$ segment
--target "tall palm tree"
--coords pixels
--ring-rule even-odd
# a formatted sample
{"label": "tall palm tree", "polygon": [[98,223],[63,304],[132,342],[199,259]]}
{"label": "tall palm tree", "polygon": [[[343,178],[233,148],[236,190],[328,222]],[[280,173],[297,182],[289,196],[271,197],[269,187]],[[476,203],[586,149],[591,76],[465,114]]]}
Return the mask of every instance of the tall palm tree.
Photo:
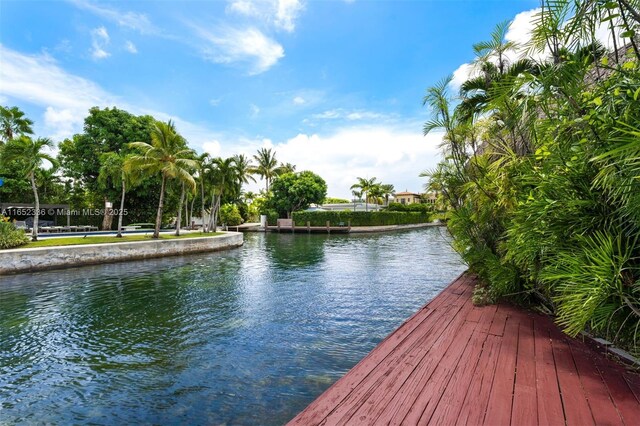
{"label": "tall palm tree", "polygon": [[21,135],[33,134],[32,125],[33,125],[33,121],[25,117],[23,112],[17,107],[8,108],[0,105],[0,142],[6,143],[15,137]]}
{"label": "tall palm tree", "polygon": [[362,195],[363,197],[363,192],[352,188],[352,190],[351,192],[354,197],[354,211],[356,211],[356,202],[361,199]]}
{"label": "tall palm tree", "polygon": [[206,226],[204,222],[205,214],[205,207],[206,203],[205,196],[205,175],[209,167],[211,159],[210,155],[208,153],[204,153],[199,156],[197,160],[198,164],[198,168],[197,172],[199,177],[200,184],[201,206],[201,212],[202,228],[203,232],[206,232]]}
{"label": "tall palm tree", "polygon": [[215,229],[217,225],[217,215],[221,205],[221,201],[224,195],[234,190],[238,179],[236,164],[233,157],[224,159],[220,158],[216,158],[212,160],[211,166],[208,171],[209,179],[212,183],[211,199],[210,218],[209,229]]}
{"label": "tall palm tree", "polygon": [[4,146],[2,150],[2,155],[0,159],[3,165],[13,161],[21,161],[25,166],[24,170],[26,177],[30,180],[35,200],[34,206],[35,210],[32,231],[32,241],[37,241],[39,212],[40,206],[36,180],[36,173],[42,166],[44,160],[49,161],[55,168],[58,164],[57,160],[47,153],[43,152],[43,148],[53,148],[53,144],[51,140],[47,138],[39,138],[34,141],[31,137],[21,136],[9,140]]}
{"label": "tall palm tree", "polygon": [[127,144],[132,148],[138,149],[142,154],[132,155],[124,165],[127,172],[137,169],[150,175],[160,174],[162,179],[154,233],[152,238],[159,238],[164,204],[164,199],[167,180],[176,178],[185,182],[191,188],[195,188],[195,181],[189,170],[197,167],[197,163],[192,157],[192,150],[188,148],[183,137],[177,133],[173,123],[170,119],[167,123],[157,121],[151,133],[151,144],[143,142],[134,142]]}
{"label": "tall palm tree", "polygon": [[111,186],[120,186],[121,190],[120,208],[118,214],[117,237],[122,237],[122,230],[124,210],[125,198],[127,188],[133,186],[136,181],[135,170],[127,172],[125,168],[126,157],[122,153],[108,152],[101,155],[100,160],[101,165],[98,176],[98,183],[104,188]]}
{"label": "tall palm tree", "polygon": [[265,180],[266,186],[266,191],[268,194],[271,180],[279,174],[278,163],[274,152],[269,148],[261,148],[253,157],[257,164],[252,170],[256,174],[260,176]]}
{"label": "tall palm tree", "polygon": [[390,197],[395,195],[395,190],[394,185],[390,184],[381,184],[380,187],[382,193],[382,197],[384,197],[385,201],[385,205],[389,205],[389,199]]}
{"label": "tall palm tree", "polygon": [[375,177],[368,179],[360,177],[357,177],[358,182],[350,187],[351,190],[358,190],[364,194],[365,204],[365,210],[368,211],[368,207],[369,193],[374,186],[378,184]]}
{"label": "tall palm tree", "polygon": [[[181,192],[180,199],[177,212],[176,224],[175,226],[176,230],[175,235],[179,236],[180,234],[182,218],[182,208],[186,200],[188,205],[187,192],[187,187],[189,179],[186,178],[186,176],[178,176],[181,187]],[[197,168],[197,162],[195,152],[191,150],[191,152],[186,155],[195,162],[193,166],[188,168],[189,175],[193,182],[193,186],[189,185],[190,192],[195,194],[196,186],[195,180],[192,175],[196,172]]]}

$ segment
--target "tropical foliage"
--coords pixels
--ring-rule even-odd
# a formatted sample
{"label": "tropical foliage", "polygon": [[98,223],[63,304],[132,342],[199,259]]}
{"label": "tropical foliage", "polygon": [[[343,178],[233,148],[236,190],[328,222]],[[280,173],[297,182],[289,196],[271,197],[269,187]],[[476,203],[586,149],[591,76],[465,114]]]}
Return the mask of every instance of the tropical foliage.
{"label": "tropical foliage", "polygon": [[[485,283],[478,293],[490,301],[506,296],[526,300],[553,314],[569,334],[574,335],[586,328],[636,350],[640,341],[640,136],[640,54],[637,35],[640,28],[640,1],[545,1],[535,19],[531,42],[523,47],[505,39],[508,23],[498,24],[489,41],[476,44],[475,73],[462,85],[458,100],[451,94],[450,77],[428,89],[424,101],[433,114],[424,127],[424,132],[442,131],[444,160],[429,174],[429,188],[439,193],[451,209],[449,228],[455,239],[455,247]],[[613,44],[608,50],[595,37],[605,27]]]}

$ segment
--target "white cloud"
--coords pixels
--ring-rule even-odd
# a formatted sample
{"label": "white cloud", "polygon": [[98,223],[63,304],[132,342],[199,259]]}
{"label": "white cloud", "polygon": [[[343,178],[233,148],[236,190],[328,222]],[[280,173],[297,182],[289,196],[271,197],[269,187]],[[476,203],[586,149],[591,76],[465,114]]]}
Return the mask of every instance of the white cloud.
{"label": "white cloud", "polygon": [[222,148],[220,142],[216,140],[212,140],[212,141],[205,142],[202,144],[202,148],[204,152],[208,153],[211,157],[217,157],[221,156]]}
{"label": "white cloud", "polygon": [[306,103],[305,99],[304,98],[300,96],[297,96],[293,98],[293,103],[296,105],[302,105]]}
{"label": "white cloud", "polygon": [[299,0],[231,0],[227,7],[227,11],[250,17],[256,18],[266,24],[291,33],[295,30],[295,22],[304,8],[304,4]]}
{"label": "white cloud", "polygon": [[216,136],[214,132],[204,126],[190,122],[166,113],[150,110],[127,104],[116,96],[107,92],[94,82],[66,72],[49,55],[31,55],[23,54],[7,48],[0,44],[0,100],[10,98],[41,107],[44,111],[42,121],[32,117],[37,125],[43,123],[43,130],[38,133],[58,141],[71,136],[75,133],[82,131],[83,122],[90,108],[95,106],[103,108],[117,106],[134,114],[149,114],[160,120],[173,119],[179,131],[193,146],[200,147]]}
{"label": "white cloud", "polygon": [[215,107],[219,105],[221,103],[222,99],[221,97],[218,98],[210,99],[209,102],[210,105]]}
{"label": "white cloud", "polygon": [[295,30],[295,21],[303,9],[303,6],[301,2],[297,0],[279,0],[277,3],[277,10],[275,20],[275,25],[280,28],[284,29],[285,31],[292,32]]}
{"label": "white cloud", "polygon": [[521,45],[523,45],[529,42],[531,38],[531,33],[534,28],[534,17],[541,11],[540,7],[532,10],[525,11],[517,14],[512,21],[505,36],[505,40],[515,42]]}
{"label": "white cloud", "polygon": [[250,104],[251,117],[253,118],[257,117],[260,112],[260,108],[256,105],[254,104]]}
{"label": "white cloud", "polygon": [[336,108],[312,115],[312,119],[325,120],[337,120],[358,121],[391,120],[397,117],[393,114],[385,114],[372,111],[358,110],[348,111],[342,108]]}
{"label": "white cloud", "polygon": [[106,58],[111,55],[105,50],[110,41],[110,38],[106,29],[103,25],[100,27],[96,28],[91,31],[92,45],[91,53],[93,58],[97,60]]}
{"label": "white cloud", "polygon": [[278,62],[284,55],[284,48],[275,41],[266,36],[256,28],[241,29],[229,27],[220,27],[214,32],[197,26],[193,26],[197,34],[207,42],[202,48],[203,53],[207,59],[217,63],[229,64],[238,62],[249,64],[249,74],[256,75],[266,71]]}
{"label": "white cloud", "polygon": [[68,0],[77,7],[91,12],[96,15],[115,23],[120,26],[136,30],[144,34],[158,32],[145,14],[138,13],[129,11],[125,12],[114,9],[111,9],[102,5],[97,5],[90,1],[82,0]]}
{"label": "white cloud", "polygon": [[[420,133],[418,125],[415,132],[393,126],[353,126],[340,129],[331,134],[301,134],[279,143],[274,143],[269,140],[246,140],[233,146],[233,150],[223,151],[223,155],[227,156],[239,153],[251,156],[261,147],[274,148],[278,161],[294,163],[299,171],[310,170],[322,176],[328,183],[328,195],[351,199],[350,186],[355,183],[357,177],[376,177],[385,183],[393,184],[397,190],[421,191],[425,180],[417,176],[424,170],[435,167],[440,158],[438,146],[441,142],[442,134],[435,132],[425,137]],[[249,190],[259,190],[265,186],[262,182],[250,185]]]}
{"label": "white cloud", "polygon": [[137,48],[134,43],[130,41],[126,41],[125,45],[125,49],[129,52],[133,54],[137,54],[138,52]]}

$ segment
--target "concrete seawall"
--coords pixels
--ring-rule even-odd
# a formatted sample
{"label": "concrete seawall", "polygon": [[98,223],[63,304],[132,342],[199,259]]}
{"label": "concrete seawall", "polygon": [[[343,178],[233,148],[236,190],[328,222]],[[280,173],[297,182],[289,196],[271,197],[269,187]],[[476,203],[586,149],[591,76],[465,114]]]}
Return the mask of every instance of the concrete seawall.
{"label": "concrete seawall", "polygon": [[163,240],[140,241],[104,244],[88,244],[84,245],[4,250],[0,252],[0,275],[65,268],[80,266],[178,255],[223,250],[243,246],[243,233],[228,232],[218,236]]}

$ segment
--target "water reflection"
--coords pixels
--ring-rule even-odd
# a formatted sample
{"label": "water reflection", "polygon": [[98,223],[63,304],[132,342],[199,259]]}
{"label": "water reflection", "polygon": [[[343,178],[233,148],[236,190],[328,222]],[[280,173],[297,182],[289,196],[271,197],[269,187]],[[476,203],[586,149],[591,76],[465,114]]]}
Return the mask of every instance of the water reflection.
{"label": "water reflection", "polygon": [[2,420],[11,423],[113,423],[280,424],[289,419],[356,363],[383,338],[465,268],[436,228],[392,234],[350,236],[330,235],[247,234],[243,248],[224,252],[5,277],[0,284],[0,397]]}

